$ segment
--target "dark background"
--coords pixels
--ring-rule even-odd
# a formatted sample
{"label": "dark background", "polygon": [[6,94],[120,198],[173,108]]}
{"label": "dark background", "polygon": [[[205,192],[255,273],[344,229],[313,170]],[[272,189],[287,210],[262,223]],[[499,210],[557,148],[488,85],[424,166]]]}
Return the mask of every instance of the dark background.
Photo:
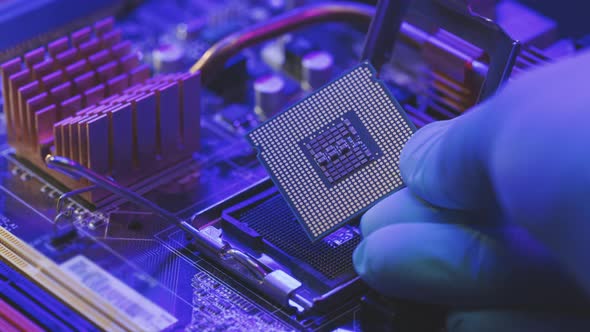
{"label": "dark background", "polygon": [[555,19],[558,23],[559,31],[561,36],[580,37],[590,33],[590,3],[583,0],[520,0],[519,2],[537,10],[548,17]]}

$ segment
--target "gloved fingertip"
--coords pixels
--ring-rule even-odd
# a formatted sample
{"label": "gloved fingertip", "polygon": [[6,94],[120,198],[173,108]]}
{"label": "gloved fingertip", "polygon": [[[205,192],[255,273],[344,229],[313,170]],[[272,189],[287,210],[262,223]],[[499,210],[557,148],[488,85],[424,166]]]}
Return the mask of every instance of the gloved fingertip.
{"label": "gloved fingertip", "polygon": [[420,185],[421,178],[420,176],[423,165],[428,156],[428,152],[432,149],[440,138],[446,131],[448,127],[452,124],[452,120],[440,121],[431,123],[423,127],[414,134],[404,147],[400,156],[400,171],[405,183],[411,187],[415,184]]}
{"label": "gloved fingertip", "polygon": [[361,233],[365,238],[375,231],[388,225],[396,222],[398,213],[403,215],[404,211],[397,208],[396,200],[408,190],[405,188],[385,198],[366,211],[361,218],[360,225]]}
{"label": "gloved fingertip", "polygon": [[361,219],[360,226],[363,236],[366,237],[379,230],[392,224],[425,222],[436,223],[470,223],[475,217],[465,212],[442,209],[432,205],[413,194],[408,188],[404,188],[385,198],[366,212]]}
{"label": "gloved fingertip", "polygon": [[433,205],[450,209],[463,210],[470,210],[479,209],[490,204],[492,194],[486,169],[482,162],[481,154],[485,153],[482,147],[487,140],[487,135],[479,128],[481,122],[485,120],[485,107],[479,107],[469,113],[451,120],[432,123],[417,131],[403,149],[400,158],[400,170],[402,178],[410,190],[417,196]]}
{"label": "gloved fingertip", "polygon": [[353,254],[353,264],[356,271],[362,278],[365,278],[367,275],[366,261],[365,256],[366,242],[364,239],[357,247],[354,251]]}

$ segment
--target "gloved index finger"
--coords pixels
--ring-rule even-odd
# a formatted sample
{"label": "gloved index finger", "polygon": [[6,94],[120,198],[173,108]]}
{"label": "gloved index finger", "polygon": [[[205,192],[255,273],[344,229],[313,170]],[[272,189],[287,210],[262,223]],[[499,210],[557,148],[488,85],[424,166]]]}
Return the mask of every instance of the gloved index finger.
{"label": "gloved index finger", "polygon": [[483,162],[487,143],[489,139],[490,126],[484,122],[489,104],[485,103],[475,108],[468,113],[452,120],[434,122],[418,130],[405,146],[400,157],[400,168],[402,176],[406,184],[415,195],[436,206],[452,209],[465,210],[481,209],[490,205],[494,197],[486,167]]}
{"label": "gloved index finger", "polygon": [[478,214],[435,207],[417,197],[406,188],[401,190],[385,198],[366,212],[363,216],[360,224],[363,236],[366,237],[372,233],[380,229],[394,224],[407,223],[417,223],[422,222],[437,223],[470,224],[475,220],[479,223],[485,222],[486,217]]}

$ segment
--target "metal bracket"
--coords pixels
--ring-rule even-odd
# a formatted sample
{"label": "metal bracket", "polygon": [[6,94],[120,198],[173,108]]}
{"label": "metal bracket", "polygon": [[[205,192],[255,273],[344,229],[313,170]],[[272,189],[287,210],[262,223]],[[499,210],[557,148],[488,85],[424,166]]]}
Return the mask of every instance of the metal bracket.
{"label": "metal bracket", "polygon": [[489,56],[489,64],[483,85],[478,94],[478,102],[486,99],[495,93],[502,83],[509,78],[520,49],[520,43],[512,38],[497,24],[491,20],[474,13],[466,0],[412,0],[408,9],[408,0],[379,0],[377,11],[368,34],[363,52],[363,59],[369,60],[377,69],[382,64],[384,57],[391,54],[395,43],[398,38],[399,24],[396,28],[396,22],[401,22],[406,15],[412,19],[412,23],[426,31],[432,31],[437,28],[441,28],[484,50]]}
{"label": "metal bracket", "polygon": [[[106,190],[150,211],[173,224],[177,225],[183,230],[192,236],[194,243],[200,247],[209,251],[210,256],[214,256],[223,259],[231,258],[244,267],[253,275],[259,285],[266,283],[262,290],[284,303],[291,304],[305,310],[310,309],[309,302],[299,296],[289,297],[293,291],[300,287],[301,283],[292,277],[284,275],[283,271],[268,269],[254,257],[236,248],[232,248],[228,243],[222,240],[220,230],[213,228],[206,228],[202,231],[196,229],[188,222],[180,219],[173,214],[163,209],[154,203],[118,183],[113,179],[95,172],[68,158],[57,156],[47,155],[45,159],[47,166],[75,178],[84,178],[93,183],[93,186],[76,190],[63,194],[58,201],[58,211],[68,213],[63,210],[63,201],[67,198],[77,194],[98,188]],[[272,275],[269,279],[265,277]]]}
{"label": "metal bracket", "polygon": [[73,214],[73,209],[70,208],[64,209],[64,205],[67,199],[80,194],[98,189],[100,188],[95,185],[90,186],[74,190],[64,193],[60,195],[57,201],[56,208],[56,215],[54,218],[54,232],[56,235],[59,231],[58,224],[64,221],[71,221]]}

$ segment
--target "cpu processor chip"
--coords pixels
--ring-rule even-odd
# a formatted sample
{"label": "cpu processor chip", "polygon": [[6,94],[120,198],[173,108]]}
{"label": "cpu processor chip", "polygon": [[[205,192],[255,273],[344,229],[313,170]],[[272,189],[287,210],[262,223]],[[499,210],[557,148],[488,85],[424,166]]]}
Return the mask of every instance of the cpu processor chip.
{"label": "cpu processor chip", "polygon": [[326,236],[363,212],[386,195],[401,189],[403,185],[399,168],[399,157],[403,147],[415,129],[397,102],[382,83],[377,80],[374,69],[366,62],[347,73],[263,124],[248,134],[248,138],[259,153],[259,158],[310,237],[316,239]]}

